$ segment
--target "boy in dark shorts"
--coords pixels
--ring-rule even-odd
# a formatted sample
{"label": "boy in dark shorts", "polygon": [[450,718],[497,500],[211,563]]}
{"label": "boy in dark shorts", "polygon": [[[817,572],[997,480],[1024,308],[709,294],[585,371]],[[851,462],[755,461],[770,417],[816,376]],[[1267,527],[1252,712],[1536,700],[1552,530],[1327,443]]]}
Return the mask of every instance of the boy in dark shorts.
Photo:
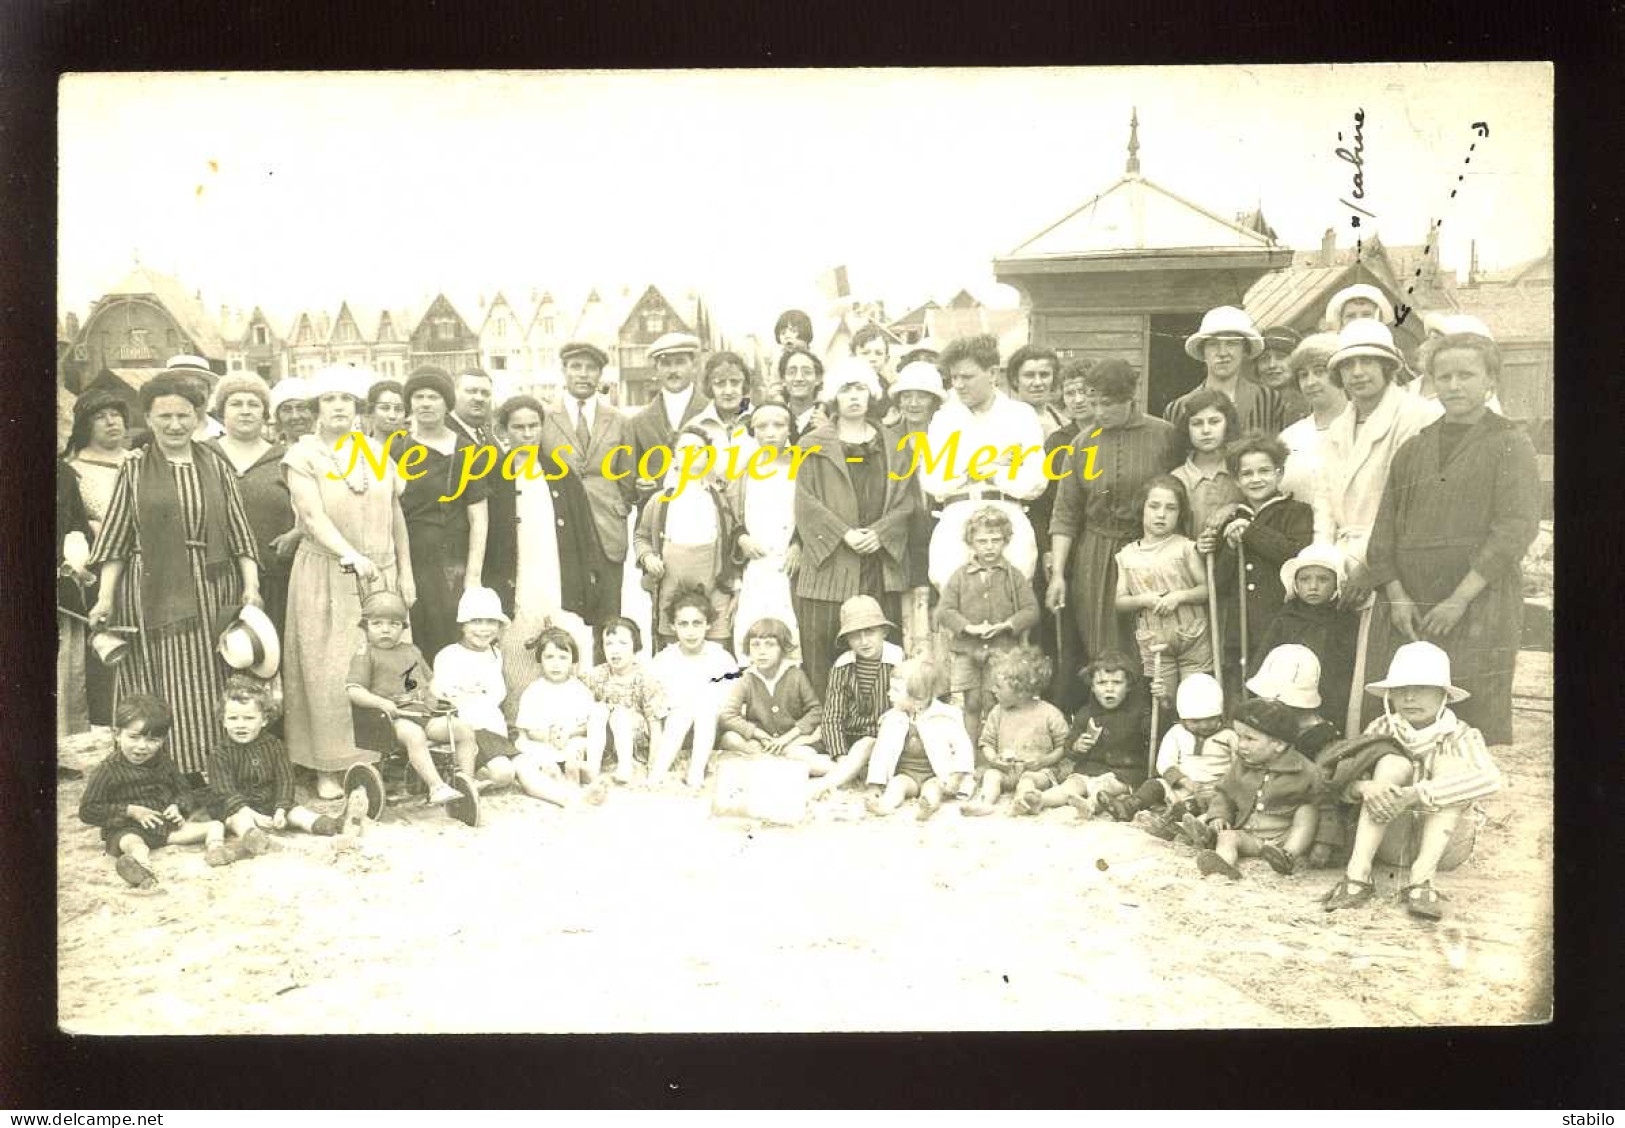
{"label": "boy in dark shorts", "polygon": [[99,827],[108,853],[116,859],[115,870],[128,885],[143,889],[155,888],[159,882],[148,866],[151,850],[171,845],[204,844],[206,863],[215,867],[236,861],[236,853],[224,845],[225,827],[220,821],[186,822],[186,815],[197,805],[163,744],[172,723],[172,713],[162,700],[147,694],[132,694],[121,698],[114,715],[114,751],[91,772],[78,812],[82,822]]}

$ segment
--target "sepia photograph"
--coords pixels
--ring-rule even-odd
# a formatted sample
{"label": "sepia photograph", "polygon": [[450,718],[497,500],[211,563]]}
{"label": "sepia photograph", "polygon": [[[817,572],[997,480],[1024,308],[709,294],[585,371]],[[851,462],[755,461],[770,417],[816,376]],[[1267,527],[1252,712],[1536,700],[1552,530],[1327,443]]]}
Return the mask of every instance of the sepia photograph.
{"label": "sepia photograph", "polygon": [[57,1024],[70,1035],[1047,1031],[1529,1026],[1553,1019],[1554,68],[1535,61],[1050,68],[71,73],[59,80],[55,479]]}

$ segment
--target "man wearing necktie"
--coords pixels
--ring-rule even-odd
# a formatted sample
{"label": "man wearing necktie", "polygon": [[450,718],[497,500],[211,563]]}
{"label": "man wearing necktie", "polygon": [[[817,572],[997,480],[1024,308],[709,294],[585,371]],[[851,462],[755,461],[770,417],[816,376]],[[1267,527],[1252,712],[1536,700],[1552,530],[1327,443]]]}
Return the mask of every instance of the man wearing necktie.
{"label": "man wearing necktie", "polygon": [[[653,400],[630,419],[634,457],[640,462],[646,453],[657,447],[671,448],[676,434],[683,425],[708,406],[709,398],[694,385],[698,370],[699,339],[689,333],[671,332],[658,338],[649,346],[648,357],[657,370],[658,388]],[[640,479],[637,484],[639,505],[663,486],[664,472],[658,478]],[[659,455],[650,459],[650,470],[660,471]]]}
{"label": "man wearing necktie", "polygon": [[[517,555],[515,517],[516,507],[514,484],[501,473],[500,464],[506,448],[499,440],[493,423],[494,393],[492,378],[481,369],[470,369],[459,375],[455,383],[455,407],[446,424],[473,444],[495,448],[497,463],[485,477],[487,488],[488,529],[482,577],[485,585],[497,591],[506,614],[512,615]],[[483,466],[486,458],[478,456],[474,465]]]}
{"label": "man wearing necktie", "polygon": [[628,421],[614,406],[598,396],[607,353],[591,343],[576,341],[567,343],[560,352],[565,392],[560,406],[546,414],[540,444],[545,456],[553,453],[584,486],[591,514],[603,551],[598,587],[599,606],[605,617],[620,615],[624,568],[629,542],[628,522],[635,496],[635,466],[627,449],[616,453],[610,470],[626,474],[618,480],[604,477],[604,460],[615,448],[632,446]]}

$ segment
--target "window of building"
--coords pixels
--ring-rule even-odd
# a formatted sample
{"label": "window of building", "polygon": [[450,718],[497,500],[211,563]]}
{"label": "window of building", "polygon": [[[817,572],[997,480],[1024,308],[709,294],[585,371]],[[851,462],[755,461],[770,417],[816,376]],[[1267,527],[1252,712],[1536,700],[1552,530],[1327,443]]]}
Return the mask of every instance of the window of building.
{"label": "window of building", "polygon": [[230,359],[230,370],[233,372],[239,372],[244,370],[244,363],[242,357],[234,355]]}
{"label": "window of building", "polygon": [[618,350],[620,357],[620,364],[623,369],[633,369],[647,366],[647,349],[629,346],[623,346]]}
{"label": "window of building", "polygon": [[269,342],[269,334],[266,326],[262,324],[256,324],[253,328],[253,343],[257,346],[266,346]]}
{"label": "window of building", "polygon": [[551,336],[555,333],[554,321],[553,317],[549,316],[542,319],[542,332],[546,335]]}
{"label": "window of building", "polygon": [[663,311],[657,308],[652,308],[644,311],[644,329],[646,333],[660,334],[665,332],[666,319]]}
{"label": "window of building", "polygon": [[498,355],[491,358],[492,368],[498,371],[503,371],[507,369],[507,356],[503,355]]}
{"label": "window of building", "polygon": [[436,317],[434,321],[434,335],[436,340],[453,340],[456,334],[456,322],[454,317]]}
{"label": "window of building", "polygon": [[259,364],[256,369],[257,373],[261,379],[269,382],[271,374],[271,364]]}
{"label": "window of building", "polygon": [[340,342],[345,343],[354,343],[359,339],[357,331],[353,322],[347,320],[340,326],[339,337]]}
{"label": "window of building", "polygon": [[506,335],[507,324],[505,319],[499,319],[494,326],[494,337],[499,340],[504,339]]}

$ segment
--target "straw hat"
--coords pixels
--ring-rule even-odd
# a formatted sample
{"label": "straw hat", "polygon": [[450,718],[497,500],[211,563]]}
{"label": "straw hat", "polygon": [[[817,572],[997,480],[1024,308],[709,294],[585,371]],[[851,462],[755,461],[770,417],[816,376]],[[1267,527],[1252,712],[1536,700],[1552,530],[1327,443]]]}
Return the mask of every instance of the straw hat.
{"label": "straw hat", "polygon": [[843,638],[850,633],[875,627],[896,628],[894,624],[886,617],[878,601],[871,596],[859,595],[850,598],[843,602],[840,609],[840,622],[838,635]]}
{"label": "straw hat", "polygon": [[1246,311],[1230,306],[1220,306],[1207,311],[1204,315],[1198,331],[1185,341],[1185,352],[1193,358],[1201,362],[1203,345],[1210,339],[1221,336],[1231,336],[1243,338],[1247,343],[1247,357],[1256,358],[1264,350],[1264,341]]}
{"label": "straw hat", "polygon": [[1181,720],[1196,720],[1223,716],[1224,711],[1224,701],[1222,688],[1210,674],[1197,673],[1189,676],[1178,684],[1175,701],[1177,713]]}
{"label": "straw hat", "polygon": [[1445,690],[1448,703],[1453,704],[1469,698],[1470,693],[1452,684],[1449,655],[1435,644],[1424,641],[1406,643],[1396,651],[1391,661],[1386,679],[1367,684],[1366,692],[1382,697],[1388,690],[1409,686],[1435,687]]}
{"label": "straw hat", "polygon": [[271,620],[260,607],[245,604],[240,610],[226,612],[222,615],[223,627],[218,635],[217,650],[223,661],[234,670],[243,671],[261,679],[268,679],[274,676],[280,664],[280,643]]}
{"label": "straw hat", "polygon": [[464,590],[459,601],[457,619],[459,624],[479,619],[495,620],[510,626],[511,621],[503,610],[498,593],[487,587],[472,587]]}
{"label": "straw hat", "polygon": [[1339,593],[1346,579],[1347,561],[1343,552],[1334,545],[1315,543],[1308,546],[1281,566],[1280,575],[1286,600],[1290,601],[1294,596],[1296,576],[1302,568],[1312,566],[1325,568],[1332,571]]}
{"label": "straw hat", "polygon": [[1380,322],[1393,323],[1396,316],[1392,304],[1385,294],[1376,286],[1365,283],[1359,283],[1344,288],[1336,292],[1328,302],[1325,319],[1327,325],[1336,330],[1339,326],[1343,307],[1349,300],[1360,299],[1369,300],[1378,306]]}
{"label": "straw hat", "polygon": [[1399,368],[1404,368],[1404,359],[1394,344],[1392,334],[1387,325],[1374,319],[1360,317],[1343,327],[1338,334],[1338,347],[1328,360],[1328,368],[1334,372],[1343,361],[1356,357],[1368,356],[1387,361]]}
{"label": "straw hat", "polygon": [[904,391],[922,391],[935,395],[940,402],[947,397],[940,372],[934,364],[922,361],[917,361],[905,365],[891,386],[890,395],[895,399]]}
{"label": "straw hat", "polygon": [[1257,673],[1246,682],[1246,688],[1261,698],[1271,699],[1295,708],[1314,709],[1321,707],[1322,699],[1319,689],[1321,666],[1319,659],[1311,649],[1300,644],[1289,643],[1272,648],[1265,657]]}

